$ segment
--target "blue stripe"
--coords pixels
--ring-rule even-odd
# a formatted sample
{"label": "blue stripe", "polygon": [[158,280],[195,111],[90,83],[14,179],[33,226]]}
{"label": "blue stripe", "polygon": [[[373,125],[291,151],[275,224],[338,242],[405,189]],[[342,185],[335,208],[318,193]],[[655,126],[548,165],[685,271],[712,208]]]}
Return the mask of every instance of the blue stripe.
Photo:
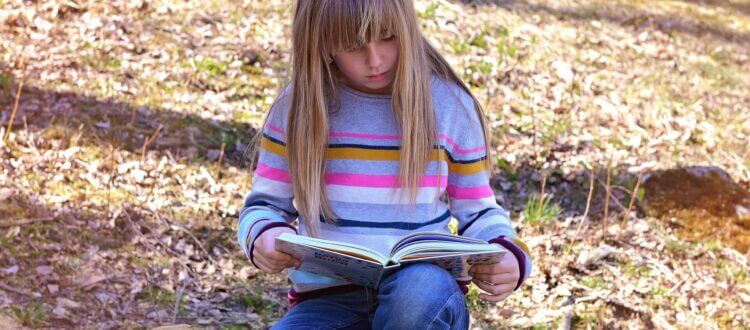
{"label": "blue stripe", "polygon": [[247,199],[244,205],[244,208],[248,208],[254,206],[270,206],[276,209],[280,210],[293,217],[297,217],[299,216],[298,212],[290,212],[286,210],[280,208],[266,201],[262,200],[258,200],[253,202],[249,202]]}
{"label": "blue stripe", "polygon": [[[412,230],[442,222],[450,217],[450,211],[446,211],[443,215],[428,222],[421,223],[405,222],[379,222],[361,221],[345,219],[336,219],[335,225],[339,227],[358,227],[381,228],[388,228],[397,229]],[[320,221],[325,222],[321,215]]]}
{"label": "blue stripe", "polygon": [[491,210],[497,209],[495,208],[486,208],[477,213],[472,220],[467,223],[463,228],[458,230],[458,234],[461,235],[477,220],[483,215]]}
{"label": "blue stripe", "polygon": [[[401,148],[398,146],[382,146],[374,145],[352,144],[329,144],[328,147],[333,148],[353,148],[373,150],[398,150]],[[438,146],[434,146],[433,149],[438,149],[445,150],[449,160],[454,163],[464,164],[468,164],[483,161],[487,159],[486,155],[480,158],[467,160],[456,160],[446,148],[444,145],[440,145]],[[265,133],[262,135],[269,140],[273,142],[281,145],[286,147],[286,144],[279,140],[272,137]]]}

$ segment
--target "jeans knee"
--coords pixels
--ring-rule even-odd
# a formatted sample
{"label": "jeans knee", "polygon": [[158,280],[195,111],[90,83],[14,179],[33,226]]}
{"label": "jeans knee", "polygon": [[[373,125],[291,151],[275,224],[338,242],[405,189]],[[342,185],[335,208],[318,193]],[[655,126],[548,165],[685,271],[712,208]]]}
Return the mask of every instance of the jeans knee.
{"label": "jeans knee", "polygon": [[463,324],[464,319],[468,320],[468,312],[465,299],[455,280],[446,270],[431,264],[415,264],[402,269],[384,282],[379,291],[379,305],[374,326],[378,324],[385,327],[408,328],[425,328],[428,324],[441,325],[459,323]]}

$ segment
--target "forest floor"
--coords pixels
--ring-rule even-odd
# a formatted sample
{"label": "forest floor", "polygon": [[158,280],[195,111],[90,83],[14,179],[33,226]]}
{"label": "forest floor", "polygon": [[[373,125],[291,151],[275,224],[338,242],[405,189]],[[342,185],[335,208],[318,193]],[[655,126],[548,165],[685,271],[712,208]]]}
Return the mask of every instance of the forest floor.
{"label": "forest floor", "polygon": [[[131,328],[179,324],[225,328],[266,328],[288,310],[286,276],[259,273],[249,264],[236,243],[236,222],[251,179],[246,157],[247,146],[269,106],[289,75],[291,7],[284,0],[206,1],[34,1],[0,0],[0,299],[0,328],[27,327]],[[748,229],[724,218],[708,224],[689,217],[650,217],[637,182],[641,173],[690,165],[719,167],[746,190],[750,180],[750,0],[603,0],[473,1],[423,0],[415,2],[424,33],[455,67],[484,106],[491,125],[495,168],[492,182],[499,203],[512,212],[514,225],[533,253],[535,271],[518,292],[497,306],[481,302],[474,286],[468,296],[473,328],[747,328],[750,323],[750,283],[748,263]],[[552,201],[536,209],[541,194]]]}

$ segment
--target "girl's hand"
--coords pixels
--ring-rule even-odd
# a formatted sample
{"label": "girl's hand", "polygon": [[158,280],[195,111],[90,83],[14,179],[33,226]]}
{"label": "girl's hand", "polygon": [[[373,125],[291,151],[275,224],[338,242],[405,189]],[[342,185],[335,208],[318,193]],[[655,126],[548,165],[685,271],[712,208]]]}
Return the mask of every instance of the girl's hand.
{"label": "girl's hand", "polygon": [[499,263],[480,265],[473,265],[468,273],[473,276],[472,282],[489,294],[479,294],[480,299],[489,302],[499,302],[507,298],[514,290],[518,282],[520,276],[519,265],[515,256],[511,253],[506,253],[503,258]]}
{"label": "girl's hand", "polygon": [[276,250],[275,245],[275,238],[283,233],[297,234],[291,228],[277,227],[265,231],[254,241],[253,256],[254,263],[262,270],[271,274],[280,272],[284,269],[291,267],[299,267],[300,261],[291,257],[290,255]]}

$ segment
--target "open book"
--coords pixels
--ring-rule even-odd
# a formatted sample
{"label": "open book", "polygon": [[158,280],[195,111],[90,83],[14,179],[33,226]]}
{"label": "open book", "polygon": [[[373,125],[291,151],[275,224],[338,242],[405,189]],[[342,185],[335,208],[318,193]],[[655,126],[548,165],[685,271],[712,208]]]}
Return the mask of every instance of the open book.
{"label": "open book", "polygon": [[294,234],[284,233],[276,238],[276,248],[300,260],[299,270],[334,278],[369,287],[377,288],[382,280],[400,268],[413,263],[422,262],[432,263],[445,269],[455,278],[461,280],[469,280],[468,271],[471,265],[499,262],[507,251],[505,248],[476,239],[435,232],[420,232],[408,235],[397,242],[391,250],[389,255],[385,256],[371,249],[354,244],[313,238]]}

